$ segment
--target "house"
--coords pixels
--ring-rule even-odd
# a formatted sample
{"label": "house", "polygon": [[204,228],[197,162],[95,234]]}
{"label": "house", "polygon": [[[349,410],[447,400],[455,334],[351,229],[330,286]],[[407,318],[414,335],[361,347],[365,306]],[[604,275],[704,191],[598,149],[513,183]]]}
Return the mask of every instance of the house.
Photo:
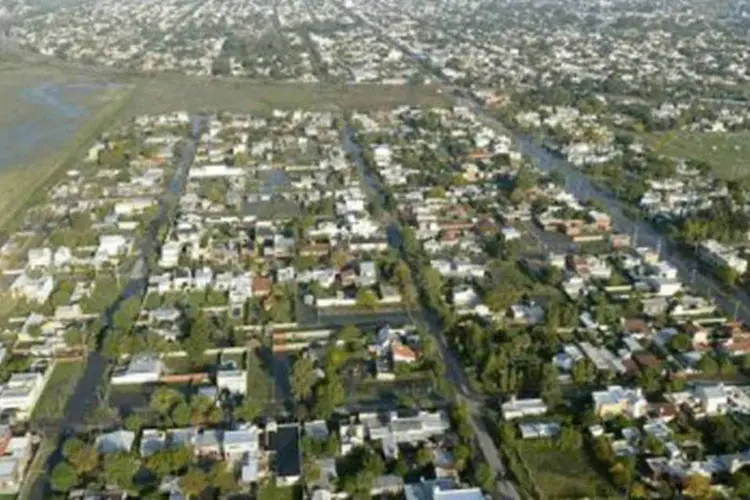
{"label": "house", "polygon": [[125,237],[121,235],[102,235],[99,240],[99,244],[96,251],[96,255],[101,254],[107,257],[114,257],[127,250],[128,246],[128,243]]}
{"label": "house", "polygon": [[311,421],[305,422],[304,427],[305,436],[314,440],[323,442],[327,441],[330,435],[327,424],[325,420],[315,420]]}
{"label": "house", "polygon": [[95,446],[98,453],[103,454],[112,454],[120,452],[129,453],[132,449],[136,436],[134,432],[121,429],[112,432],[103,434],[98,436],[95,441]]}
{"label": "house", "polygon": [[372,261],[363,261],[359,263],[359,270],[357,282],[359,287],[365,287],[372,286],[376,284],[378,279],[377,274],[377,269],[376,264]]}
{"label": "house", "polygon": [[461,285],[459,286],[455,286],[452,291],[452,302],[456,309],[460,310],[471,309],[482,303],[481,299],[479,295],[471,285]]}
{"label": "house", "polygon": [[271,294],[273,285],[273,282],[269,277],[256,276],[252,278],[252,293],[254,297],[265,297]]}
{"label": "house", "polygon": [[645,415],[647,410],[648,404],[642,393],[641,388],[627,389],[620,386],[610,386],[605,390],[592,392],[592,398],[594,405],[594,412],[600,417],[605,419],[622,415],[632,418],[639,418]]}
{"label": "house", "polygon": [[366,432],[370,439],[391,442],[395,444],[404,443],[418,443],[443,434],[451,427],[447,415],[441,411],[432,412],[420,411],[415,413],[400,414],[395,411],[387,414],[367,413],[359,413],[359,420],[363,425]]}
{"label": "house", "polygon": [[418,360],[418,356],[414,350],[400,342],[396,341],[391,344],[391,351],[392,359],[394,363],[403,363],[410,364],[415,362]]}
{"label": "house", "polygon": [[715,385],[702,386],[696,389],[696,395],[700,403],[702,411],[709,416],[714,416],[724,414],[728,410],[729,404],[729,399],[723,384]]}
{"label": "house", "polygon": [[0,411],[15,411],[17,419],[24,420],[30,416],[42,392],[47,381],[46,375],[36,372],[28,372],[26,373],[14,373],[7,382],[0,387]]}
{"label": "house", "polygon": [[181,254],[183,246],[180,242],[172,241],[167,241],[162,245],[159,263],[159,267],[166,269],[171,269],[177,267],[179,262],[179,258]]}
{"label": "house", "polygon": [[561,432],[561,424],[554,422],[527,422],[518,424],[520,432],[523,439],[552,438],[556,437]]}
{"label": "house", "polygon": [[423,480],[417,483],[406,484],[404,488],[404,496],[405,500],[484,500],[484,496],[480,488],[475,487],[465,488],[458,487],[454,481],[449,479],[436,479],[434,480]]}
{"label": "house", "polygon": [[247,372],[243,370],[222,370],[217,371],[216,378],[216,384],[219,390],[225,390],[231,394],[236,394],[245,395],[247,390]]}
{"label": "house", "polygon": [[24,480],[28,466],[31,460],[33,449],[32,436],[28,434],[21,436],[13,436],[9,427],[5,426],[0,426],[0,494],[14,496],[20,489]]}
{"label": "house", "polygon": [[38,248],[30,249],[27,254],[27,268],[32,269],[47,268],[51,267],[53,260],[53,254],[50,248],[44,247],[46,248]]}
{"label": "house", "polygon": [[53,256],[53,266],[57,268],[64,268],[71,264],[73,257],[71,250],[68,247],[62,246],[57,248]]}
{"label": "house", "polygon": [[538,398],[518,399],[513,395],[510,400],[501,405],[501,410],[504,420],[510,420],[530,416],[536,416],[545,414],[548,410],[547,406],[542,400]]}
{"label": "house", "polygon": [[45,275],[37,278],[25,273],[21,273],[12,283],[10,287],[11,294],[16,297],[22,297],[31,302],[42,304],[46,303],[53,292],[55,287],[55,281],[53,277],[49,275]]}
{"label": "house", "polygon": [[139,453],[141,457],[146,458],[165,448],[167,436],[166,432],[156,429],[144,429],[141,434]]}
{"label": "house", "polygon": [[116,370],[111,379],[112,385],[125,385],[154,383],[158,382],[164,370],[164,365],[159,356],[151,353],[140,353],[133,356],[125,369]]}
{"label": "house", "polygon": [[251,425],[237,429],[225,431],[223,437],[223,451],[225,460],[234,463],[239,463],[248,455],[258,456],[260,447],[260,430],[255,425]]}
{"label": "house", "polygon": [[500,230],[501,236],[502,234],[503,241],[508,242],[518,240],[521,238],[521,234],[519,230],[511,226],[506,226],[508,227],[504,227]]}
{"label": "house", "polygon": [[213,459],[217,460],[222,458],[222,444],[224,431],[217,429],[198,429],[194,436],[193,447],[197,457]]}

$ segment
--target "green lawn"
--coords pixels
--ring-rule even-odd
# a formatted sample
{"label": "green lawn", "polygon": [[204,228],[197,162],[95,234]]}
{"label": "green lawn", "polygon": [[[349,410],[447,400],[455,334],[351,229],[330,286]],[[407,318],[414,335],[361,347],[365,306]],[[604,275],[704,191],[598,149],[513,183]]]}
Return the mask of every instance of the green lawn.
{"label": "green lawn", "polygon": [[248,349],[247,356],[245,364],[248,376],[247,391],[247,397],[260,402],[265,406],[270,402],[273,382],[269,369],[261,359],[257,350],[253,349]]}
{"label": "green lawn", "polygon": [[706,162],[712,166],[718,176],[725,178],[733,178],[742,176],[750,173],[750,131],[729,133],[687,132],[679,132],[660,134],[652,138],[652,143],[658,152],[676,158],[688,158]]}
{"label": "green lawn", "polygon": [[34,409],[32,416],[32,421],[57,418],[61,416],[70,394],[74,389],[75,385],[81,377],[84,367],[84,361],[71,361],[69,362],[57,362],[54,368],[49,380]]}
{"label": "green lawn", "polygon": [[616,496],[610,484],[603,478],[599,474],[583,450],[566,451],[551,447],[540,447],[532,442],[520,440],[516,443],[518,451],[522,459],[533,475],[533,480],[546,496],[550,498],[607,498]]}

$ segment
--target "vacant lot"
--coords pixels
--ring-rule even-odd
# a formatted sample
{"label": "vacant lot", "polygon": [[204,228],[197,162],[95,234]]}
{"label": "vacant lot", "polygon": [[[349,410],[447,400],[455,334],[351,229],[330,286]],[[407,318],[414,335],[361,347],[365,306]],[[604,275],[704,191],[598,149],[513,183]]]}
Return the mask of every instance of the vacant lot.
{"label": "vacant lot", "polygon": [[657,136],[652,139],[652,143],[660,153],[677,158],[687,158],[703,161],[711,165],[718,176],[725,178],[734,178],[750,174],[750,131],[730,133],[695,133],[683,132],[669,133]]}
{"label": "vacant lot", "polygon": [[55,366],[49,380],[42,393],[32,415],[32,421],[39,421],[59,418],[62,414],[69,395],[82,374],[84,366],[83,361],[73,361],[69,362],[58,362]]}
{"label": "vacant lot", "polygon": [[537,443],[518,441],[517,446],[519,454],[530,470],[537,485],[548,498],[610,498],[616,496],[611,486],[596,471],[583,450],[566,451],[557,449],[553,446],[539,448]]}
{"label": "vacant lot", "polygon": [[133,77],[130,81],[138,86],[130,113],[135,114],[168,112],[176,110],[187,110],[192,112],[211,111],[231,111],[263,114],[275,109],[295,109],[299,108],[340,110],[353,109],[386,109],[405,104],[444,106],[448,101],[433,87],[414,86],[346,85],[287,83],[264,83],[238,79],[218,79],[164,75],[149,78]]}

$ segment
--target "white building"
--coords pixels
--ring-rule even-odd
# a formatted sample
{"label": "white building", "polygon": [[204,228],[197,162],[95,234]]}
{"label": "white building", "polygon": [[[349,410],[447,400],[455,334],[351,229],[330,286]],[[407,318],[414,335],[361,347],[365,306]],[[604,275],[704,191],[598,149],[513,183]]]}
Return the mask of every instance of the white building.
{"label": "white building", "polygon": [[606,390],[593,392],[592,397],[595,412],[599,417],[608,418],[623,415],[633,418],[639,418],[645,415],[647,411],[648,404],[640,388],[626,389],[620,386],[609,386]]}
{"label": "white building", "polygon": [[38,248],[30,249],[27,254],[27,267],[30,269],[47,268],[51,266],[53,257],[52,250],[46,247],[44,248]]}
{"label": "white building", "polygon": [[547,406],[540,398],[517,399],[514,395],[509,401],[502,404],[501,409],[504,420],[510,420],[530,416],[537,416],[545,414],[548,410]]}
{"label": "white building", "polygon": [[189,172],[189,179],[196,179],[221,178],[242,177],[245,173],[242,168],[234,167],[230,167],[226,165],[205,165],[198,167],[192,167]]}
{"label": "white building", "polygon": [[153,383],[158,382],[164,369],[164,365],[158,355],[149,353],[141,353],[133,357],[126,368],[117,372],[112,377],[110,382],[114,385],[124,385]]}
{"label": "white building", "polygon": [[23,272],[14,280],[10,287],[11,294],[17,297],[22,297],[31,302],[41,304],[45,304],[54,290],[55,284],[53,276],[43,276],[38,278],[34,278]]}
{"label": "white building", "polygon": [[37,372],[32,372],[28,373],[16,373],[11,376],[7,383],[0,388],[0,411],[9,410],[17,411],[16,417],[22,420],[28,418],[31,414],[37,401],[41,394],[47,381],[45,375]]}
{"label": "white building", "polygon": [[238,394],[245,395],[247,390],[247,372],[242,370],[218,370],[216,377],[216,383],[219,390],[226,390],[231,394]]}
{"label": "white building", "polygon": [[718,267],[727,267],[742,275],[747,271],[748,265],[747,260],[740,257],[736,250],[729,248],[714,240],[708,240],[701,243],[699,250],[699,254],[702,259],[711,265]]}

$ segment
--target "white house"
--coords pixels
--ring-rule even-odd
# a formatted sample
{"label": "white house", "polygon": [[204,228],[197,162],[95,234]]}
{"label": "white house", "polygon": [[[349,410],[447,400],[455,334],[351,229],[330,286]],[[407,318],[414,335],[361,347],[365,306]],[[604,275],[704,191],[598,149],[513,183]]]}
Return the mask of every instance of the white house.
{"label": "white house", "polygon": [[242,370],[218,370],[216,377],[216,381],[217,387],[221,390],[226,390],[232,394],[238,394],[245,395],[247,390],[247,372]]}
{"label": "white house", "polygon": [[149,353],[143,353],[133,356],[126,368],[118,371],[112,377],[110,382],[114,385],[124,385],[153,383],[158,382],[164,369],[164,365],[158,355]]}
{"label": "white house", "polygon": [[0,389],[0,411],[5,410],[16,410],[18,419],[25,419],[30,416],[37,401],[42,392],[47,380],[44,374],[36,372],[30,372],[28,373],[14,373],[10,378]]}
{"label": "white house", "polygon": [[504,419],[508,420],[530,416],[536,416],[545,414],[548,410],[547,406],[540,398],[517,399],[514,395],[510,400],[501,405],[501,411]]}
{"label": "white house", "polygon": [[53,257],[52,250],[46,247],[44,248],[38,248],[30,249],[27,254],[27,267],[30,269],[47,268],[51,266]]}
{"label": "white house", "polygon": [[631,418],[639,418],[645,415],[647,410],[648,404],[640,388],[626,389],[620,386],[609,386],[606,390],[593,392],[592,397],[594,404],[595,413],[602,418],[607,418],[621,415],[625,415]]}
{"label": "white house", "polygon": [[55,286],[55,281],[53,277],[48,275],[37,278],[34,278],[23,272],[14,280],[10,287],[11,294],[18,297],[24,297],[26,300],[40,304],[46,303],[53,291]]}

